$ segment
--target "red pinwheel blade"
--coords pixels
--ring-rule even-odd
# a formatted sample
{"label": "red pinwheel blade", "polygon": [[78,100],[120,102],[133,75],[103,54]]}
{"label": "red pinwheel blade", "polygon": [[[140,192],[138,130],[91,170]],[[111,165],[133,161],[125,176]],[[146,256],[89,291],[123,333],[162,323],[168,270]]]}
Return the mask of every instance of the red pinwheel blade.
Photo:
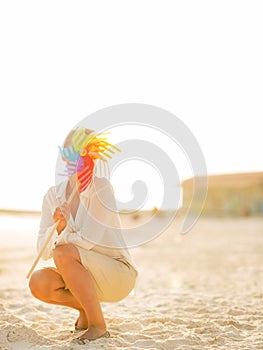
{"label": "red pinwheel blade", "polygon": [[83,166],[81,170],[77,171],[77,173],[78,181],[80,182],[80,186],[79,191],[82,192],[87,188],[91,181],[93,176],[94,163],[93,161],[88,154],[84,156],[83,157]]}
{"label": "red pinwheel blade", "polygon": [[79,191],[82,192],[87,188],[90,183],[91,182],[93,173],[90,171],[83,170],[78,173],[78,179],[80,183]]}

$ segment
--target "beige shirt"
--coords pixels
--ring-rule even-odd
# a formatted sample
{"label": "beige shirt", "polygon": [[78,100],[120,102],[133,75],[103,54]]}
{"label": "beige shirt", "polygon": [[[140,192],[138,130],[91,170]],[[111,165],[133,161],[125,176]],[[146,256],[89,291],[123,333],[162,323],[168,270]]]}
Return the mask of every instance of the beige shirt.
{"label": "beige shirt", "polygon": [[[46,260],[52,257],[54,246],[64,244],[72,244],[88,250],[92,250],[117,259],[123,259],[127,261],[138,271],[138,269],[132,258],[126,245],[122,233],[119,214],[116,208],[116,204],[113,189],[109,181],[105,178],[99,178],[94,176],[93,180],[86,190],[80,194],[80,203],[74,220],[71,214],[66,227],[59,236],[56,231],[53,236],[44,252],[42,258]],[[49,234],[54,226],[53,214],[54,210],[66,201],[65,193],[67,181],[65,181],[56,186],[50,188],[44,197],[43,202],[39,233],[37,243],[37,250],[40,251]]]}

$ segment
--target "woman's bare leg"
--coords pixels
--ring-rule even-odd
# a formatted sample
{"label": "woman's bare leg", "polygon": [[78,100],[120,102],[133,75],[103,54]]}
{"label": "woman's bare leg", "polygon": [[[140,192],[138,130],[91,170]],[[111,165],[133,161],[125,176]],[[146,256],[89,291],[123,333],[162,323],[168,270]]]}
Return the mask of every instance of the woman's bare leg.
{"label": "woman's bare leg", "polygon": [[89,326],[88,331],[81,338],[94,339],[106,333],[106,325],[101,308],[92,277],[89,271],[82,266],[77,248],[70,244],[67,244],[59,246],[54,249],[53,254],[54,261],[62,277],[71,293],[85,311]]}
{"label": "woman's bare leg", "polygon": [[80,304],[71,293],[69,290],[65,290],[65,283],[60,275],[55,271],[49,268],[43,268],[43,269],[36,271],[33,273],[29,282],[29,285],[32,295],[38,299],[44,302],[52,304],[66,306],[75,309],[79,311],[79,315],[78,319],[77,326],[81,328],[88,328],[88,321],[85,312]]}

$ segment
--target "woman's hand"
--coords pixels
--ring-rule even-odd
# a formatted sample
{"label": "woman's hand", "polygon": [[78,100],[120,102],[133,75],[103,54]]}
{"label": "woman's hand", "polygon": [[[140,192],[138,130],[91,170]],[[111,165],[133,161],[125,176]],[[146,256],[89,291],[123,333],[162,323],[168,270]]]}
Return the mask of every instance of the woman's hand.
{"label": "woman's hand", "polygon": [[63,231],[67,224],[67,221],[69,217],[70,213],[70,208],[68,204],[67,203],[63,203],[61,206],[56,208],[53,214],[53,218],[54,222],[60,221],[57,227],[57,231],[59,235],[62,231]]}

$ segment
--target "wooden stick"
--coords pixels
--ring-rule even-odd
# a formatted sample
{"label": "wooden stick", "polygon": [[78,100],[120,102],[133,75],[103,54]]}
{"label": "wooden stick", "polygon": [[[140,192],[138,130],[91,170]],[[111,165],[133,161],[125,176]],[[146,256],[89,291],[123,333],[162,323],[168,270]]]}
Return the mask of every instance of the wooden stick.
{"label": "wooden stick", "polygon": [[[43,254],[54,233],[57,227],[60,222],[60,220],[59,220],[57,221],[56,221],[53,228],[47,238],[42,248],[32,265],[27,275],[26,276],[27,279],[30,278],[31,275],[36,266]],[[77,189],[77,186],[76,186],[71,193],[69,198],[67,202],[70,203],[72,200],[74,196]]]}
{"label": "wooden stick", "polygon": [[30,277],[37,264],[38,263],[46,248],[54,233],[60,221],[59,219],[55,224],[49,235],[46,240],[42,248],[34,262],[31,267],[27,275],[26,276],[27,280]]}

